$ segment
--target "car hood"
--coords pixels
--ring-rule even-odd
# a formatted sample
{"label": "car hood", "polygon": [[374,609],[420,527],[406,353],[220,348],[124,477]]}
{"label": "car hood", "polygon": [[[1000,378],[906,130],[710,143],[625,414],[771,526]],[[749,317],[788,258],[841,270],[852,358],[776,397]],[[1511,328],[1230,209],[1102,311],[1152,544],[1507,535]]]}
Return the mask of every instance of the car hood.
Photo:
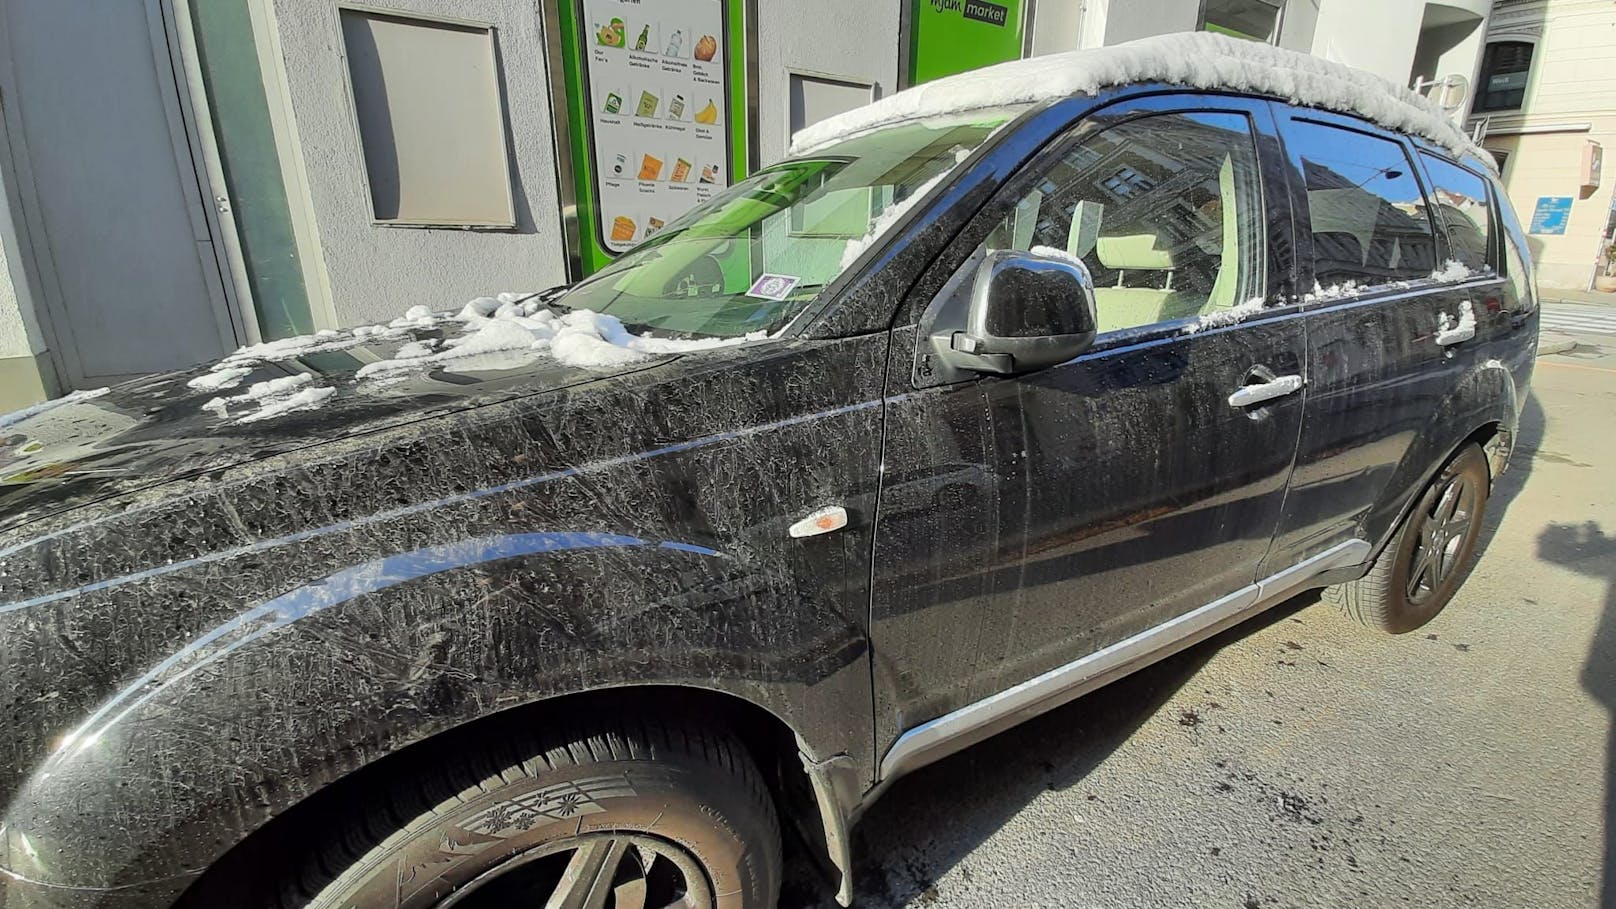
{"label": "car hood", "polygon": [[[334,335],[328,349],[293,358],[258,361],[229,389],[194,386],[218,367],[150,376],[109,388],[83,392],[0,418],[0,532],[97,501],[187,477],[433,417],[657,367],[670,357],[645,357],[610,367],[571,367],[537,351],[499,351],[414,370],[387,373],[379,379],[359,373],[366,364],[390,359],[405,345],[442,331],[428,328],[361,344],[351,335]],[[324,389],[316,406],[249,421],[257,402],[229,403],[258,383],[276,380],[296,389]],[[227,399],[226,409],[204,407],[216,399]]]}

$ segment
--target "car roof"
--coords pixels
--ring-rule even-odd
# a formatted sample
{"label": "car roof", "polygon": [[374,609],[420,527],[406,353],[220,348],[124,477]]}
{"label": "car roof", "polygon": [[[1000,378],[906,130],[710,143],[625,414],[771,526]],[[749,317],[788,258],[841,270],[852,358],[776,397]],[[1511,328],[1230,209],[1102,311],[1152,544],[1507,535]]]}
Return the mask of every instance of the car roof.
{"label": "car roof", "polygon": [[966,72],[917,86],[809,126],[795,135],[792,154],[804,153],[883,126],[983,109],[1058,101],[1140,83],[1155,83],[1278,99],[1292,104],[1354,116],[1399,133],[1428,140],[1456,157],[1490,161],[1439,105],[1409,89],[1362,70],[1277,47],[1205,32],[1157,36],[1116,46],[1029,58]]}

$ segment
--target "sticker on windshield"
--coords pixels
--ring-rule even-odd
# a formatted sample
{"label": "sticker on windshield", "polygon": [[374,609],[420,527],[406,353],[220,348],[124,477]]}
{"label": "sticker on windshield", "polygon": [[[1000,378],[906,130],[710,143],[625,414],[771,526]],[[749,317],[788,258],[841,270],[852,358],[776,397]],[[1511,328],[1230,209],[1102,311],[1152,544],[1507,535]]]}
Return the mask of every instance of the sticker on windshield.
{"label": "sticker on windshield", "polygon": [[765,273],[756,279],[747,292],[748,296],[756,297],[776,301],[784,301],[799,282],[801,278],[794,276]]}

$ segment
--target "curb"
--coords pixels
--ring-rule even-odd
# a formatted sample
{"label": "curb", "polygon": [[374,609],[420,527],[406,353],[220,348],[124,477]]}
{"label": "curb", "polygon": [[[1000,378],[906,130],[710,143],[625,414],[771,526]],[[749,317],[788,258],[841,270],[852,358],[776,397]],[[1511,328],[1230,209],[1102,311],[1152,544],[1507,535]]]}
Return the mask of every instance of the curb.
{"label": "curb", "polygon": [[1573,338],[1565,335],[1555,334],[1541,334],[1538,342],[1537,355],[1544,356],[1564,353],[1574,350],[1577,346],[1577,341]]}

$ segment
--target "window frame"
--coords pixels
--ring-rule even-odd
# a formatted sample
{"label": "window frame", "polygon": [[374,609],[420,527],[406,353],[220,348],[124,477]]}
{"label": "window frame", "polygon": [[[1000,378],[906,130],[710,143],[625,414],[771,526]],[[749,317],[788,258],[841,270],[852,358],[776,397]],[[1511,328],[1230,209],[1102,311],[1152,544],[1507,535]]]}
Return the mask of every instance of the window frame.
{"label": "window frame", "polygon": [[[1476,89],[1471,113],[1480,115],[1495,114],[1524,113],[1528,93],[1531,87],[1531,81],[1537,59],[1537,41],[1529,37],[1514,35],[1499,35],[1490,37],[1484,41],[1477,72]],[[1513,106],[1485,107],[1485,100],[1489,93],[1487,85],[1494,74],[1492,67],[1496,65],[1493,48],[1503,45],[1521,45],[1529,48],[1527,67],[1519,72],[1525,73],[1526,80],[1520,88],[1521,102]]]}
{"label": "window frame", "polygon": [[[1308,205],[1304,165],[1300,151],[1291,140],[1292,123],[1301,122],[1344,130],[1391,142],[1402,150],[1421,196],[1421,203],[1428,214],[1437,261],[1434,267],[1440,267],[1450,252],[1445,231],[1431,214],[1431,184],[1418,157],[1420,152],[1428,150],[1403,135],[1389,131],[1363,120],[1314,109],[1286,105],[1280,126],[1281,139],[1286,142],[1285,155],[1289,173],[1292,177],[1291,194],[1292,218],[1295,224],[1295,242],[1297,286],[1305,289],[1302,293],[1304,300],[1317,282],[1316,260],[1312,239],[1311,212]],[[1407,291],[1389,282],[1358,286],[1355,293],[1334,298],[1353,300]],[[1424,276],[1400,281],[1428,282],[1430,277]]]}
{"label": "window frame", "polygon": [[[334,6],[336,28],[335,43],[343,72],[343,87],[353,146],[359,157],[358,175],[372,227],[411,230],[451,229],[479,232],[507,232],[519,229],[515,187],[516,172],[513,159],[510,111],[504,82],[499,27],[488,21],[383,7],[353,0],[344,0]],[[490,221],[464,219],[404,218],[382,218],[376,216],[376,202],[361,122],[360,107],[346,41],[344,14],[487,34],[490,74],[498,120],[507,217]]]}
{"label": "window frame", "polygon": [[[1492,181],[1484,174],[1450,156],[1429,148],[1415,147],[1415,154],[1429,203],[1435,197],[1436,182],[1427,165],[1427,159],[1435,160],[1456,168],[1476,178],[1482,184],[1488,220],[1488,230],[1486,254],[1486,266],[1496,274],[1504,275],[1500,237],[1503,228],[1498,209],[1498,198]],[[1442,235],[1443,253],[1450,259],[1455,259],[1455,248],[1447,229],[1446,219],[1434,218],[1440,223],[1438,232]],[[1432,206],[1431,211],[1439,210]]]}
{"label": "window frame", "polygon": [[[1124,96],[1075,117],[1020,162],[1015,169],[973,213],[932,262],[925,275],[914,283],[899,308],[895,325],[910,319],[924,325],[959,283],[978,247],[1011,209],[1073,148],[1103,131],[1133,120],[1166,114],[1232,114],[1246,117],[1255,149],[1261,209],[1269,214],[1258,240],[1264,244],[1259,276],[1268,310],[1283,308],[1278,302],[1293,290],[1291,263],[1294,238],[1292,204],[1283,172],[1284,164],[1275,112],[1267,99],[1234,94],[1165,92],[1155,94]],[[1183,318],[1101,333],[1091,350],[1096,352],[1182,333]]]}

